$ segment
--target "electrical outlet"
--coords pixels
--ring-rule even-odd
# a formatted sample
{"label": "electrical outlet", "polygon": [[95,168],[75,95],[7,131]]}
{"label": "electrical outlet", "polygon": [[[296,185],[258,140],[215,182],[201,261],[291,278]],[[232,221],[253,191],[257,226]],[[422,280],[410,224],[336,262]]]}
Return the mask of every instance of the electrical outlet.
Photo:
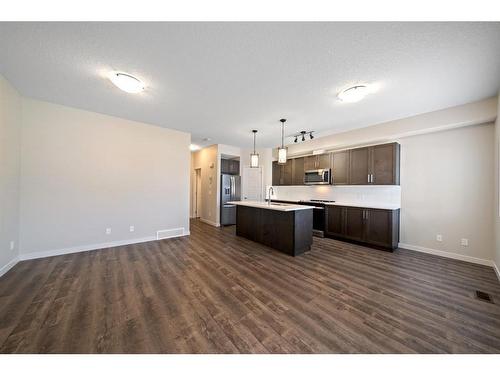
{"label": "electrical outlet", "polygon": [[129,229],[130,232],[134,232],[135,231],[135,227],[134,226],[130,226]]}
{"label": "electrical outlet", "polygon": [[10,241],[10,250],[13,251],[15,247],[15,242],[14,241]]}
{"label": "electrical outlet", "polygon": [[106,228],[106,233],[107,235],[111,234],[111,228]]}
{"label": "electrical outlet", "polygon": [[443,241],[443,238],[441,234],[437,234],[439,235],[436,235],[436,241],[441,242]]}
{"label": "electrical outlet", "polygon": [[463,238],[461,240],[461,245],[463,246],[467,246],[469,245],[468,240],[469,239]]}

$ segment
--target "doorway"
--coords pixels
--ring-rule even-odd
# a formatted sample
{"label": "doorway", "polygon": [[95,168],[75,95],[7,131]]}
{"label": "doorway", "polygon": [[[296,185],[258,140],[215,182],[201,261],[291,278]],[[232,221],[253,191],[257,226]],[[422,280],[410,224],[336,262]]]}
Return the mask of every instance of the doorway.
{"label": "doorway", "polygon": [[201,168],[197,168],[199,169],[195,169],[195,181],[194,202],[194,217],[198,219],[201,215],[201,181],[202,183],[201,176]]}

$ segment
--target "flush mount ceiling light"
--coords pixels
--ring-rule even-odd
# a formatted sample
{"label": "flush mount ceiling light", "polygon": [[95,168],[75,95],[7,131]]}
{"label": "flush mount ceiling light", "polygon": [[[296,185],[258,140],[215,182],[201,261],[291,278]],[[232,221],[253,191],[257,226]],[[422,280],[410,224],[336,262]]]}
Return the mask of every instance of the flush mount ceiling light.
{"label": "flush mount ceiling light", "polygon": [[343,90],[337,95],[338,99],[343,102],[348,103],[353,103],[358,102],[365,98],[370,93],[374,92],[372,88],[366,84],[359,84],[361,85],[356,85]]}
{"label": "flush mount ceiling light", "polygon": [[139,93],[145,89],[144,84],[137,78],[129,74],[121,72],[112,72],[109,77],[109,78],[113,84],[122,90],[128,93]]}
{"label": "flush mount ceiling light", "polygon": [[252,130],[254,139],[253,149],[253,153],[250,156],[250,167],[253,168],[258,168],[259,166],[259,154],[256,153],[256,136],[257,130]]}
{"label": "flush mount ceiling light", "polygon": [[286,121],[286,119],[280,119],[281,125],[281,131],[282,135],[281,136],[281,147],[278,147],[278,164],[286,164],[287,158],[287,149],[284,145],[284,124]]}
{"label": "flush mount ceiling light", "polygon": [[190,148],[191,151],[196,151],[200,149],[200,146],[199,146],[195,144],[190,144],[189,148]]}

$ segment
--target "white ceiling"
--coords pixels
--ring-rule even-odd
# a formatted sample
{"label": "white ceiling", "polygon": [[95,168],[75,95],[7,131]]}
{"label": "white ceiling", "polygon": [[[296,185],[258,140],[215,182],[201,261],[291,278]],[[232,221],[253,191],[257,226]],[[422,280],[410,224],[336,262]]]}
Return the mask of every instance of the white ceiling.
{"label": "white ceiling", "polygon": [[[201,138],[210,137],[210,142],[252,147],[252,128],[258,129],[257,146],[277,146],[280,137],[279,118],[288,118],[286,134],[302,130],[312,130],[325,134],[361,127],[479,100],[496,95],[500,81],[500,23],[0,23],[0,71],[24,96],[190,132],[194,143],[203,144]],[[147,90],[139,95],[126,94],[115,88],[104,76],[111,70],[121,70],[138,76],[147,84]],[[359,82],[378,83],[380,90],[357,104],[342,104],[335,99],[340,88]]]}

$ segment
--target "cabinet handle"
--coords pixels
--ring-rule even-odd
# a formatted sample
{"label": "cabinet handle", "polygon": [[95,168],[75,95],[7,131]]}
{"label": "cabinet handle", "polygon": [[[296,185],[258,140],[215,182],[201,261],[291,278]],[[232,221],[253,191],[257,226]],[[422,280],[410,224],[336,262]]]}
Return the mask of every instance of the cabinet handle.
{"label": "cabinet handle", "polygon": [[369,173],[367,179],[368,181],[366,182],[370,183],[370,175]]}

